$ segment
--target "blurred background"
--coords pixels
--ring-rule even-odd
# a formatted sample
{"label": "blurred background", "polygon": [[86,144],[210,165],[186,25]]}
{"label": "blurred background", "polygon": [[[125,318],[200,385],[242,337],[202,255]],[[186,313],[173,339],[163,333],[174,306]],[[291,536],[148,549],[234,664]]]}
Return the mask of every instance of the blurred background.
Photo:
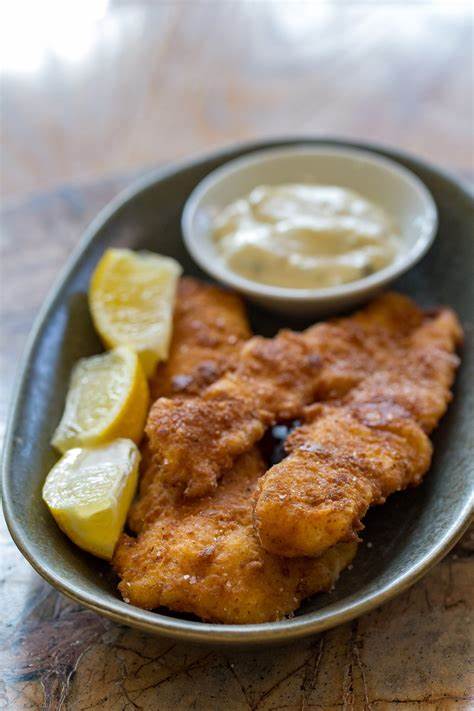
{"label": "blurred background", "polygon": [[29,195],[106,176],[133,176],[135,172],[244,139],[290,134],[346,136],[377,141],[404,148],[467,177],[473,176],[473,43],[473,3],[452,0],[424,2],[259,0],[19,0],[1,3],[0,67],[1,71],[2,166],[1,195],[8,206]]}

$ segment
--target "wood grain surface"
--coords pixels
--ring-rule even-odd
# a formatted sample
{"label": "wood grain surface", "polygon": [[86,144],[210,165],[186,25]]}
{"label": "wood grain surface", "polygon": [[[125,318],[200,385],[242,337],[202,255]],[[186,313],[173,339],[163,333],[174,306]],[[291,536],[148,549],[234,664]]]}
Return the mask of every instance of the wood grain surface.
{"label": "wood grain surface", "polygon": [[[5,59],[2,64],[2,196],[0,437],[3,433],[12,381],[30,326],[50,286],[87,223],[108,200],[145,168],[241,139],[282,134],[330,134],[378,140],[410,150],[467,177],[473,177],[473,45],[471,4],[466,2],[400,3],[337,3],[261,1],[257,2],[119,2],[70,3],[67,10],[44,18],[34,7],[53,7],[47,2],[31,4],[29,23],[21,13],[25,2],[3,4],[19,8],[7,28]],[[254,652],[217,651],[171,643],[116,625],[66,600],[40,579],[25,562],[3,526],[0,532],[0,709],[193,709],[200,710],[341,709],[466,710],[474,707],[472,663],[474,566],[472,562],[473,537],[467,536],[448,557],[407,593],[361,619],[291,647]],[[86,19],[84,7],[94,7],[97,14]],[[70,8],[82,6],[83,16]]]}

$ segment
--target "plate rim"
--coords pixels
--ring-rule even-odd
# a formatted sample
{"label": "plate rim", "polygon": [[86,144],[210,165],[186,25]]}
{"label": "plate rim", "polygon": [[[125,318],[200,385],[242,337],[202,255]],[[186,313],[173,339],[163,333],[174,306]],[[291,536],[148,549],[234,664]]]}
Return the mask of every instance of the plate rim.
{"label": "plate rim", "polygon": [[2,505],[7,526],[14,542],[25,558],[41,577],[69,598],[110,619],[149,632],[190,642],[239,646],[290,642],[349,621],[385,603],[415,583],[448,553],[469,526],[474,507],[474,490],[464,503],[461,513],[453,524],[419,562],[379,590],[353,601],[351,596],[296,618],[264,623],[238,625],[218,624],[185,620],[131,606],[118,599],[102,600],[70,583],[41,560],[29,553],[28,536],[16,516],[10,490],[10,474],[15,434],[22,402],[23,388],[36,344],[41,332],[73,271],[95,238],[120,209],[154,184],[197,166],[213,161],[234,158],[266,148],[301,145],[315,145],[352,147],[387,156],[396,162],[414,163],[454,184],[467,198],[472,200],[474,192],[466,182],[451,173],[415,156],[384,144],[345,139],[338,137],[285,136],[265,140],[234,143],[224,148],[151,170],[118,193],[97,215],[85,229],[75,248],[53,284],[36,317],[26,342],[17,372],[10,402],[5,434],[2,461]]}

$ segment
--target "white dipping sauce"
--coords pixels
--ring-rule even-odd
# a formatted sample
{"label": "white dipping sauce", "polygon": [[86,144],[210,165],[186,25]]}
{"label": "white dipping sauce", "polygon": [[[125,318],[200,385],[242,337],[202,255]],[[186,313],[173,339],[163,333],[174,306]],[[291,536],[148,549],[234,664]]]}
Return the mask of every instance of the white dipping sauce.
{"label": "white dipping sauce", "polygon": [[263,284],[294,288],[324,288],[354,281],[381,269],[394,261],[401,247],[401,240],[390,218],[384,210],[352,191],[341,187],[309,184],[284,184],[257,187],[247,196],[228,205],[214,220],[214,237],[220,256],[231,270],[250,280]]}

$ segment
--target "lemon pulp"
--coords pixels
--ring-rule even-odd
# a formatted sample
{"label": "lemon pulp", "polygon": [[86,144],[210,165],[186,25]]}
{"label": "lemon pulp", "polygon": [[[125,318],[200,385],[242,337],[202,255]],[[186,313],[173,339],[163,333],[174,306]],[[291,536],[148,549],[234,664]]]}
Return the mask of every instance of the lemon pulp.
{"label": "lemon pulp", "polygon": [[135,353],[128,348],[122,347],[100,355],[82,359],[74,367],[66,400],[64,413],[52,440],[52,444],[63,453],[72,447],[100,444],[118,437],[126,437],[138,443],[142,435],[149,402],[148,386],[140,361]]}
{"label": "lemon pulp", "polygon": [[107,348],[123,345],[128,346],[137,352],[147,375],[151,375],[158,361],[167,359],[172,327],[172,319],[177,282],[182,270],[179,264],[173,259],[147,252],[135,252],[125,249],[109,249],[104,254],[97,266],[92,277],[89,292],[89,304],[95,327]]}
{"label": "lemon pulp", "polygon": [[136,446],[131,440],[118,439],[111,443],[96,447],[70,449],[49,472],[43,487],[43,498],[58,525],[75,544],[87,551],[107,560],[111,559],[116,544],[124,525],[128,510],[136,490],[140,454]]}

